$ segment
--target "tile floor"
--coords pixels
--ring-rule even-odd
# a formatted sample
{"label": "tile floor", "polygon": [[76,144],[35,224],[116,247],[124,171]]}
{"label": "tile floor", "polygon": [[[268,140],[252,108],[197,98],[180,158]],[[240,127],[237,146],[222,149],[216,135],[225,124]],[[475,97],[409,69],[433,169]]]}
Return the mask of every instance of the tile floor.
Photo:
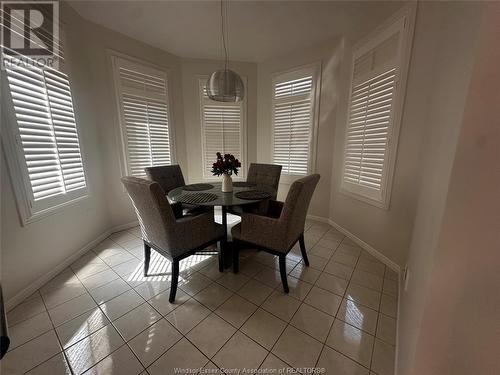
{"label": "tile floor", "polygon": [[308,220],[305,235],[311,267],[304,267],[297,247],[286,257],[290,290],[289,295],[283,295],[276,259],[268,254],[251,250],[242,251],[240,273],[234,276],[231,269],[219,274],[215,255],[196,255],[181,262],[181,276],[175,304],[168,303],[170,263],[155,253],[149,271],[154,275],[145,279],[142,275],[142,247],[139,228],[115,233],[54,278],[8,314],[12,347],[1,364],[2,374],[162,374],[175,374],[175,368],[191,368],[203,373],[220,369],[268,369],[320,367],[330,374],[393,375],[397,303],[398,278],[396,274],[329,225]]}

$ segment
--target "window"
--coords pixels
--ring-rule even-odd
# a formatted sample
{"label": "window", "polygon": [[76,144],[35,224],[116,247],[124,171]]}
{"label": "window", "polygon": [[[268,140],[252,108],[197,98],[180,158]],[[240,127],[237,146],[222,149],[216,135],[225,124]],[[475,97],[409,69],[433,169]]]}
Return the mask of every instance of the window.
{"label": "window", "polygon": [[213,178],[211,171],[217,152],[233,154],[243,164],[237,177],[243,177],[246,171],[245,162],[245,155],[244,106],[245,100],[235,103],[219,102],[209,99],[206,93],[206,78],[201,78],[199,82],[201,102],[202,142],[203,151],[202,155],[203,161],[203,174],[204,178]]}
{"label": "window", "polygon": [[404,17],[378,33],[369,40],[354,50],[352,79],[348,113],[342,182],[342,190],[368,202],[384,208],[388,207],[389,193],[394,165],[403,99],[404,87],[403,79],[406,75],[406,64],[403,57],[407,50],[408,25]]}
{"label": "window", "polygon": [[174,160],[172,144],[171,125],[169,110],[167,76],[164,71],[119,57],[113,55],[113,62],[120,118],[121,132],[124,154],[126,174],[136,176],[145,176],[144,167],[172,164]]}
{"label": "window", "polygon": [[316,116],[315,104],[317,75],[319,74],[319,69],[316,65],[302,69],[278,75],[273,81],[272,117],[273,131],[273,163],[282,165],[282,174],[301,176],[306,175],[313,170],[314,154],[314,143]]}
{"label": "window", "polygon": [[5,68],[5,77],[12,106],[12,122],[15,126],[10,127],[8,136],[12,141],[7,146],[8,159],[16,186],[16,196],[22,194],[17,199],[23,223],[27,223],[45,215],[60,206],[87,195],[87,186],[69,80],[64,72],[51,69],[41,69],[34,66],[26,68],[15,62],[17,58],[11,57],[14,64]]}

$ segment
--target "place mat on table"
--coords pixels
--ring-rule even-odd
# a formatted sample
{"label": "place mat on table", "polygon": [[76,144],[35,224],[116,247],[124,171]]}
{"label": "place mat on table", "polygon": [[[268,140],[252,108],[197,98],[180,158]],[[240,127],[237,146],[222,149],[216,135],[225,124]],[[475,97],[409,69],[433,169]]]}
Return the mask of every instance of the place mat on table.
{"label": "place mat on table", "polygon": [[253,187],[257,184],[249,182],[244,182],[244,181],[242,182],[233,182],[233,186],[240,187]]}
{"label": "place mat on table", "polygon": [[208,193],[190,193],[188,194],[184,194],[180,196],[178,200],[182,201],[184,203],[190,203],[194,204],[199,203],[205,203],[213,201],[217,199],[217,195],[216,194]]}
{"label": "place mat on table", "polygon": [[246,191],[243,191],[235,193],[235,195],[237,198],[250,200],[265,199],[271,198],[271,194],[267,192],[263,191],[255,190],[250,190]]}
{"label": "place mat on table", "polygon": [[188,191],[199,191],[212,189],[214,186],[210,184],[204,183],[195,183],[197,184],[192,184],[184,186],[182,189]]}

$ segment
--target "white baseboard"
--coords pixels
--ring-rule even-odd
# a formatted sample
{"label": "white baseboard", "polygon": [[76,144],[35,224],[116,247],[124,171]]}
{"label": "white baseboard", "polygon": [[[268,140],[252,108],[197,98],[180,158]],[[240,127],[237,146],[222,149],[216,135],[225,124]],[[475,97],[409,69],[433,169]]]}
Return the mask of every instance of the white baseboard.
{"label": "white baseboard", "polygon": [[383,263],[390,268],[399,274],[400,274],[400,266],[396,263],[391,260],[380,252],[364,241],[355,235],[332,220],[327,218],[311,215],[307,215],[307,218],[313,220],[329,224],[349,238],[356,243],[365,250]]}
{"label": "white baseboard", "polygon": [[138,221],[128,223],[111,228],[105,231],[96,238],[88,243],[80,249],[41,277],[37,279],[8,300],[5,304],[6,311],[9,311],[22,302],[28,297],[34,293],[40,288],[70,265],[113,233],[134,227],[138,225]]}

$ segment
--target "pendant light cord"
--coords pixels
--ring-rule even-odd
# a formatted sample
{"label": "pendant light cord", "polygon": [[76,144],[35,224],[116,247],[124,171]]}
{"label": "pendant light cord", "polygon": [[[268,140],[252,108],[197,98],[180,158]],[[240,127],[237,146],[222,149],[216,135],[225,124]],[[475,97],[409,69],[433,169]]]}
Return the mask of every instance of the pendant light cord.
{"label": "pendant light cord", "polygon": [[226,43],[227,34],[227,4],[225,8],[223,3],[224,1],[225,0],[221,0],[220,4],[221,20],[221,29],[223,46],[225,59],[224,65],[224,69],[227,70],[228,62],[228,55]]}

